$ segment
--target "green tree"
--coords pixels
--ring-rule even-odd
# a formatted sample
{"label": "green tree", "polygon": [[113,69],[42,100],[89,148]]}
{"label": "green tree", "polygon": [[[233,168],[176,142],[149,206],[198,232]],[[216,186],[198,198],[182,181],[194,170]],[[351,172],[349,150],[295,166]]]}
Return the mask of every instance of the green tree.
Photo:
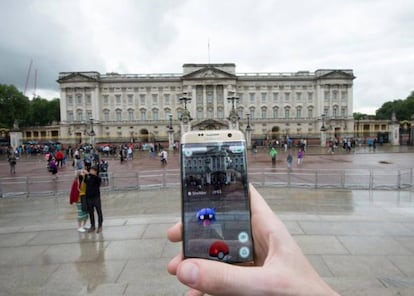
{"label": "green tree", "polygon": [[60,101],[56,98],[51,101],[40,97],[37,97],[30,101],[30,113],[28,119],[28,125],[32,126],[38,125],[42,126],[51,124],[55,121],[60,122]]}
{"label": "green tree", "polygon": [[410,120],[414,113],[414,91],[404,100],[397,100],[385,102],[376,112],[376,119],[392,119],[392,113],[395,112],[397,120],[401,121],[404,120]]}
{"label": "green tree", "polygon": [[354,112],[353,114],[353,118],[356,120],[366,119],[368,116],[367,114],[358,112]]}
{"label": "green tree", "polygon": [[0,84],[0,127],[11,128],[16,121],[18,124],[23,126],[26,125],[30,107],[30,103],[28,98],[21,93],[16,87],[12,85],[8,85]]}

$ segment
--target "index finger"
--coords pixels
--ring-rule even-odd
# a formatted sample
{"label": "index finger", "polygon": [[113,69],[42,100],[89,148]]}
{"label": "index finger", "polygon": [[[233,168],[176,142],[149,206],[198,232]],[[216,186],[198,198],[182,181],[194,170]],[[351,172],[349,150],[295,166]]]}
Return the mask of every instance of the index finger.
{"label": "index finger", "polygon": [[182,222],[177,222],[175,225],[168,229],[167,234],[168,239],[172,242],[180,242],[182,239]]}

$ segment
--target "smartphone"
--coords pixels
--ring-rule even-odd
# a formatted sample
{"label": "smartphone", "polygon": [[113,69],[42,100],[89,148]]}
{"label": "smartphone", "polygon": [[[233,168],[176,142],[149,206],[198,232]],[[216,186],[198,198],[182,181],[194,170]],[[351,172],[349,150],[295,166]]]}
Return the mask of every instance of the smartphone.
{"label": "smartphone", "polygon": [[202,258],[237,264],[247,264],[252,263],[254,254],[251,221],[249,190],[247,174],[246,143],[243,133],[237,130],[207,130],[186,132],[182,137],[180,145],[182,197],[183,247],[184,258]]}

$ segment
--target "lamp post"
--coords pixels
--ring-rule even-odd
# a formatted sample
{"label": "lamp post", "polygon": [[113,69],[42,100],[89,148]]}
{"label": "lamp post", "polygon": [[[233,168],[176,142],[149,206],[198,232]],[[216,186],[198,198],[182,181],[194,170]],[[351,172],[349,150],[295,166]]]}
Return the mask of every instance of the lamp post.
{"label": "lamp post", "polygon": [[185,110],[182,113],[179,119],[181,122],[181,132],[183,133],[187,132],[191,130],[191,123],[190,123],[192,119],[189,110],[187,110],[187,102],[189,102],[191,101],[191,97],[189,97],[188,98],[187,93],[183,93],[183,96],[179,98],[180,103],[181,102],[184,102],[184,106]]}
{"label": "lamp post", "polygon": [[239,98],[235,96],[234,97],[234,92],[228,92],[229,96],[227,99],[227,101],[232,103],[232,108],[230,111],[228,119],[230,123],[232,129],[239,129],[239,120],[240,118],[237,113],[235,109],[235,102],[238,102]]}
{"label": "lamp post", "polygon": [[168,134],[169,146],[169,150],[172,151],[174,150],[174,130],[172,125],[172,121],[173,115],[171,114],[168,115],[169,119]]}
{"label": "lamp post", "polygon": [[250,115],[248,112],[246,115],[247,119],[246,134],[247,149],[251,149],[252,145],[251,144],[251,135],[252,129],[250,125]]}
{"label": "lamp post", "polygon": [[187,93],[183,93],[183,94],[184,95],[179,98],[180,102],[184,102],[184,107],[186,111],[187,109],[187,102],[190,102],[191,101],[191,97],[189,97],[188,98]]}
{"label": "lamp post", "polygon": [[246,129],[251,129],[250,124],[250,114],[248,113],[246,114],[247,120],[247,125]]}
{"label": "lamp post", "polygon": [[93,127],[93,119],[91,116],[90,120],[90,124],[91,128],[89,135],[90,135],[90,143],[93,147],[94,143],[93,144],[94,140],[93,142],[94,139],[95,134],[96,135],[94,130]]}
{"label": "lamp post", "polygon": [[239,97],[238,97],[234,95],[236,93],[232,92],[227,93],[229,94],[229,97],[227,99],[230,104],[231,101],[232,105],[232,111],[236,110],[235,109],[235,101],[237,102],[239,101]]}
{"label": "lamp post", "polygon": [[325,147],[326,143],[326,131],[329,130],[325,127],[325,123],[326,115],[323,113],[321,116],[322,121],[322,125],[320,129],[321,133],[321,141],[320,145],[321,147]]}

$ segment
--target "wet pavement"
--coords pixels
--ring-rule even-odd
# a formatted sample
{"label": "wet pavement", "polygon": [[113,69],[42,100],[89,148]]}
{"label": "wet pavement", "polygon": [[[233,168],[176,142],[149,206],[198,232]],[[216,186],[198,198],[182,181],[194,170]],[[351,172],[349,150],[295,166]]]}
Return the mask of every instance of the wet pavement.
{"label": "wet pavement", "polygon": [[[166,272],[166,263],[181,250],[181,245],[169,243],[166,238],[166,230],[180,219],[179,189],[164,189],[117,191],[104,191],[102,195],[104,218],[104,233],[96,234],[78,233],[76,229],[76,209],[68,204],[68,195],[40,196],[33,198],[17,197],[0,199],[0,295],[182,295],[187,289]],[[325,190],[258,187],[259,191],[284,222],[312,264],[325,280],[343,295],[414,295],[414,191]],[[332,156],[317,148],[307,153],[304,166],[324,167],[339,166],[348,168],[371,167],[395,167],[414,168],[414,155],[412,149],[390,147],[382,151],[362,151],[352,154],[338,153]],[[111,169],[116,170],[143,170],[160,169],[159,160],[148,160],[145,154],[139,154],[136,160],[121,165],[118,160],[111,160]],[[43,160],[21,160],[17,168],[17,175],[46,174]],[[271,163],[263,151],[249,157],[249,166],[258,169]],[[172,154],[168,165],[170,169],[178,168],[178,158]],[[8,176],[8,168],[3,161],[0,167],[0,176]],[[66,169],[68,174],[72,173],[72,167]]]}

